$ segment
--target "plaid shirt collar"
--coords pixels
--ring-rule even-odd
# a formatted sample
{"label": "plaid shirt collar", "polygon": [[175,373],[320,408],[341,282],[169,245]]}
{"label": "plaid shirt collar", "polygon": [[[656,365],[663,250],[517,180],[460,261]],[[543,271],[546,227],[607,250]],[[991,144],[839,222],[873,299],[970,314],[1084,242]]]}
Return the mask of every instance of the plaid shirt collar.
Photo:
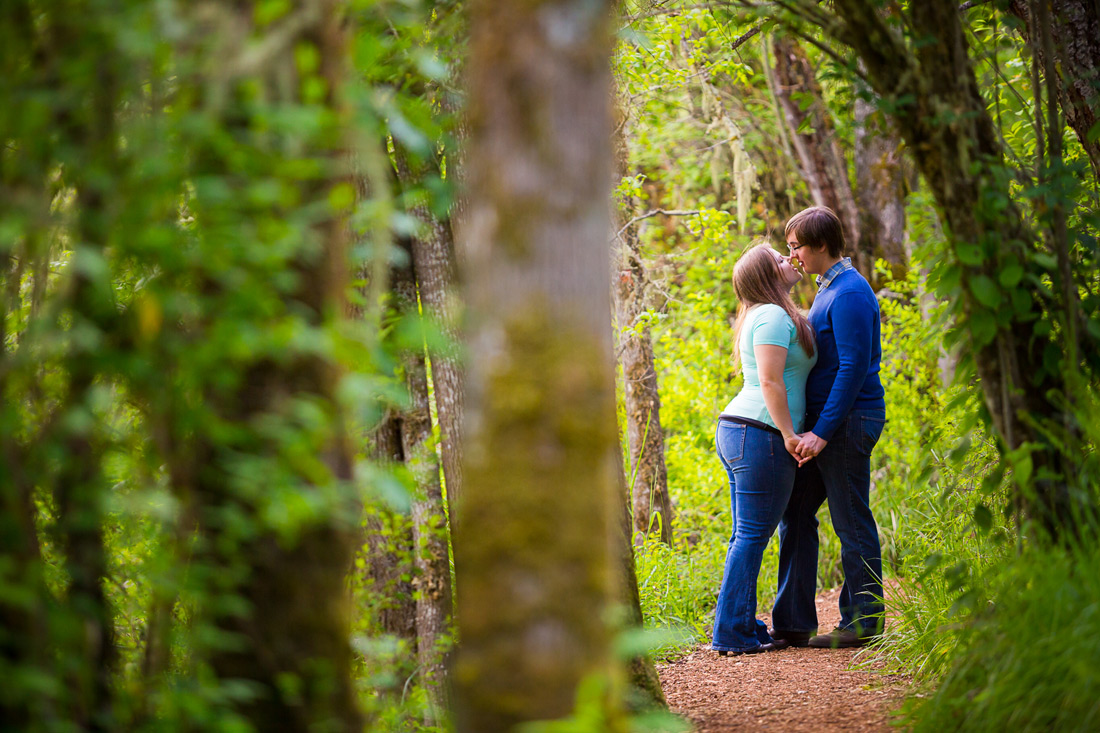
{"label": "plaid shirt collar", "polygon": [[829,268],[824,275],[815,276],[816,282],[820,291],[825,289],[843,272],[854,269],[850,257],[845,257]]}

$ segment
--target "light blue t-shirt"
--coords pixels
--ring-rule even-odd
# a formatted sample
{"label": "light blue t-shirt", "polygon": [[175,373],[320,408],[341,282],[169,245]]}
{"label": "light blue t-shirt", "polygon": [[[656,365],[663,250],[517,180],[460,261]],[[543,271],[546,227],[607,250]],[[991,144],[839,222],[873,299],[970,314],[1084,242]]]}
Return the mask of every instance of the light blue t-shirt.
{"label": "light blue t-shirt", "polygon": [[788,349],[783,374],[789,408],[795,433],[801,432],[805,415],[807,376],[817,360],[817,353],[808,356],[803,350],[798,340],[796,327],[789,315],[779,306],[772,304],[761,304],[750,309],[741,331],[738,347],[740,352],[744,383],[742,389],[723,411],[724,416],[748,418],[779,429],[769,413],[763,397],[754,349],[755,345],[775,345]]}

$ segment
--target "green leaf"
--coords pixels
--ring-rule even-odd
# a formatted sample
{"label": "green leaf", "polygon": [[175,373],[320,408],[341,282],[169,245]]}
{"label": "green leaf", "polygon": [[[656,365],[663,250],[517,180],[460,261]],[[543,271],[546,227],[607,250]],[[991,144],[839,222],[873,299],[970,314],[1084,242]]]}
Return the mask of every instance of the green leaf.
{"label": "green leaf", "polygon": [[1027,290],[1021,289],[1013,291],[1011,296],[1014,310],[1018,316],[1024,316],[1031,312],[1032,304],[1032,296]]}
{"label": "green leaf", "polygon": [[1100,139],[1100,120],[1090,128],[1086,134],[1087,141],[1091,143],[1095,142]]}
{"label": "green leaf", "polygon": [[1004,288],[1011,288],[1018,284],[1022,278],[1024,273],[1023,267],[1017,263],[1012,263],[1002,269],[997,279]]}
{"label": "green leaf", "polygon": [[992,312],[983,309],[974,311],[971,315],[969,320],[970,330],[976,346],[980,347],[992,342],[996,334],[997,329],[996,320]]}
{"label": "green leaf", "polygon": [[988,532],[992,526],[993,517],[992,513],[986,505],[978,503],[973,510],[973,519],[975,524],[982,533]]}
{"label": "green leaf", "polygon": [[955,243],[955,249],[959,259],[964,264],[973,266],[980,265],[983,261],[984,257],[980,245],[973,242],[964,242],[960,241]]}
{"label": "green leaf", "polygon": [[1002,299],[1002,292],[995,282],[989,277],[985,275],[979,275],[970,279],[969,285],[972,292],[979,302],[986,307],[990,309],[996,309],[1001,305]]}

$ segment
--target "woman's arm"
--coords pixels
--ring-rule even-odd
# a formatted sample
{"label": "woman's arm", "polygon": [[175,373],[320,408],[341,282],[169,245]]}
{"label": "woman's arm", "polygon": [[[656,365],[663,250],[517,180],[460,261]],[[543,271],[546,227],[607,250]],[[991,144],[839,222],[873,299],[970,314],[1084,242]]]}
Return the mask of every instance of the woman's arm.
{"label": "woman's arm", "polygon": [[783,374],[788,351],[785,347],[768,344],[756,344],[753,348],[757,364],[758,375],[765,404],[773,422],[783,435],[785,445],[788,451],[798,459],[798,456],[794,449],[799,443],[799,437],[794,433],[792,420],[790,414]]}

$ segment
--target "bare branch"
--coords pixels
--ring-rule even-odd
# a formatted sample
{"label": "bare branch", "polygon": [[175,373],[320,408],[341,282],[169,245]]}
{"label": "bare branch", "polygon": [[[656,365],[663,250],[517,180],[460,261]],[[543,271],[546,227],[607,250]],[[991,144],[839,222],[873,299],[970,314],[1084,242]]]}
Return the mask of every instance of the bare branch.
{"label": "bare branch", "polygon": [[702,214],[702,210],[672,210],[656,209],[635,217],[628,221],[616,234],[616,238],[621,236],[628,228],[639,221],[659,215],[672,216],[690,216]]}
{"label": "bare branch", "polygon": [[770,18],[759,23],[751,29],[733,41],[732,42],[729,50],[734,51],[760,33]]}

